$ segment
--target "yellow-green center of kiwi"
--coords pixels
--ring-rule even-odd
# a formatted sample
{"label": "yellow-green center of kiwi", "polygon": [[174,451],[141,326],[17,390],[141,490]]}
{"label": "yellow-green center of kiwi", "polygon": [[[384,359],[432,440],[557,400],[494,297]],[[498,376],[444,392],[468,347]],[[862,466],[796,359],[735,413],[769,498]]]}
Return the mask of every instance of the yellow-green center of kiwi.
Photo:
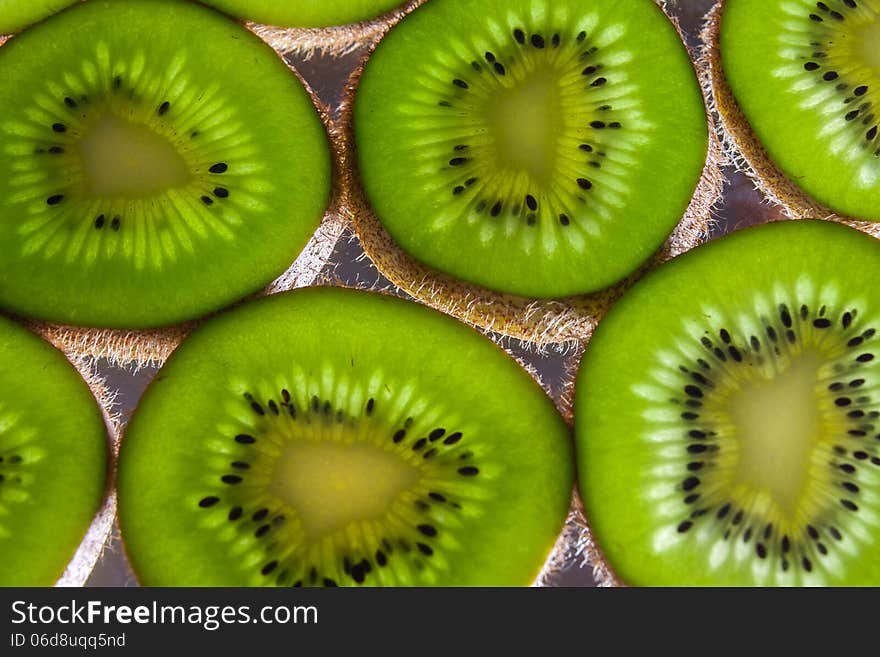
{"label": "yellow-green center of kiwi", "polygon": [[875,76],[880,80],[880,48],[877,47],[880,42],[880,22],[868,23],[861,26],[856,30],[855,41],[858,45],[857,48],[865,62],[873,71]]}
{"label": "yellow-green center of kiwi", "polygon": [[823,419],[819,411],[822,395],[819,389],[818,375],[823,359],[817,351],[810,350],[803,353],[772,378],[746,371],[741,385],[731,392],[728,403],[736,437],[739,447],[736,485],[747,485],[750,489],[768,494],[778,506],[790,515],[795,513],[804,496],[810,462],[816,447],[827,432],[823,430]]}
{"label": "yellow-green center of kiwi", "polygon": [[489,116],[489,131],[494,143],[497,168],[528,173],[532,179],[547,187],[551,184],[555,169],[558,135],[563,124],[563,113],[560,106],[559,75],[555,68],[547,65],[536,68],[530,76],[514,85],[499,92],[487,108]]}
{"label": "yellow-green center of kiwi", "polygon": [[170,141],[147,126],[121,118],[108,111],[92,122],[87,131],[77,144],[77,150],[85,176],[86,192],[96,197],[124,195],[131,197],[151,196],[169,189],[183,187],[191,181],[192,175],[189,166]]}
{"label": "yellow-green center of kiwi", "polygon": [[715,469],[703,475],[709,484],[706,492],[712,489],[741,508],[752,508],[784,533],[796,534],[812,517],[821,512],[825,499],[823,492],[833,488],[827,465],[827,455],[839,437],[847,434],[846,416],[835,406],[833,396],[827,391],[828,365],[836,356],[818,344],[808,344],[796,349],[786,358],[779,358],[762,366],[732,367],[717,382],[718,387],[706,399],[705,416],[713,418],[721,449]]}
{"label": "yellow-green center of kiwi", "polygon": [[386,516],[395,501],[406,491],[412,489],[419,479],[419,470],[396,454],[386,451],[366,442],[333,442],[293,439],[285,442],[275,464],[270,487],[271,492],[297,512],[307,539],[315,540],[343,529],[352,522],[378,520]]}

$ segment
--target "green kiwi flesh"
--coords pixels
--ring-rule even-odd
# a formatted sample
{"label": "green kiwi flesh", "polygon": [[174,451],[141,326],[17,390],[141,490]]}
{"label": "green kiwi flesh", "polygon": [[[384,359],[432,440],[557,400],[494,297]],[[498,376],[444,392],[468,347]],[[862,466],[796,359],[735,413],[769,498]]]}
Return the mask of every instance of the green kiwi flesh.
{"label": "green kiwi flesh", "polygon": [[527,585],[535,579],[563,526],[574,480],[573,447],[567,427],[551,401],[518,364],[482,335],[446,316],[402,299],[336,288],[309,288],[253,301],[209,321],[176,350],[146,392],[122,441],[118,482],[120,524],[126,552],[140,581],[145,585],[300,586],[369,585]]}
{"label": "green kiwi flesh", "polygon": [[262,289],[290,265],[316,228],[330,196],[330,157],[326,134],[308,94],[279,56],[249,31],[216,12],[192,3],[166,0],[92,1],[72,7],[10,39],[0,50],[0,281],[0,305],[22,316],[68,324],[115,328],[139,328],[173,324],[205,314]]}
{"label": "green kiwi flesh", "polygon": [[0,0],[0,34],[11,34],[48,16],[72,4],[78,0]]}
{"label": "green kiwi flesh", "polygon": [[691,60],[674,26],[652,0],[574,2],[486,0],[476,13],[468,2],[433,0],[407,15],[379,44],[364,69],[354,100],[354,129],[358,163],[366,197],[377,217],[402,249],[416,260],[451,276],[496,291],[527,297],[553,298],[597,291],[630,274],[656,251],[685,213],[706,161],[708,138],[706,111]]}
{"label": "green kiwi flesh", "polygon": [[90,390],[73,366],[53,347],[10,320],[0,317],[0,555],[0,586],[51,586],[58,580],[83,538],[105,495],[108,456],[107,435],[101,412]]}
{"label": "green kiwi flesh", "polygon": [[880,221],[880,57],[880,3],[876,0],[795,0],[784,3],[755,0],[725,0],[720,31],[720,53],[725,78],[757,139],[784,174],[805,192],[837,213],[865,220]]}
{"label": "green kiwi flesh", "polygon": [[880,241],[838,224],[808,220],[771,224],[740,231],[680,256],[642,279],[617,304],[599,326],[586,351],[576,385],[575,417],[580,487],[588,520],[608,564],[623,582],[635,585],[880,585],[880,395],[880,317]]}
{"label": "green kiwi flesh", "polygon": [[317,2],[306,0],[201,0],[206,4],[217,8],[235,16],[266,24],[284,27],[325,27],[349,24],[375,18],[403,4],[402,0],[324,0]]}

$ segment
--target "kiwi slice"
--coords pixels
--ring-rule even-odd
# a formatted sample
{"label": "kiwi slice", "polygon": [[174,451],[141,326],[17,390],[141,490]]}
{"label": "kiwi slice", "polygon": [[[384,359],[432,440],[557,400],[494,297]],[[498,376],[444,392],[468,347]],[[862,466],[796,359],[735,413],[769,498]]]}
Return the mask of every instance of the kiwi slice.
{"label": "kiwi slice", "polygon": [[[880,3],[876,0],[795,0],[785,3],[756,0],[725,0],[713,13],[705,35],[714,67],[715,100],[727,130],[769,195],[786,206],[793,216],[835,214],[871,221],[880,221],[880,57],[877,46],[880,35]],[[876,232],[877,226],[865,227]]]}
{"label": "kiwi slice", "polygon": [[123,438],[119,470],[120,525],[127,553],[139,580],[146,585],[524,585],[534,580],[564,524],[573,484],[573,449],[567,427],[551,401],[519,365],[484,337],[444,315],[398,298],[337,288],[310,288],[256,300],[209,321],[179,346],[147,390]]}
{"label": "kiwi slice", "polygon": [[836,223],[804,220],[771,224],[740,231],[681,256],[640,280],[601,323],[586,351],[576,385],[575,418],[581,493],[594,536],[615,576],[627,583],[639,585],[880,585],[878,510],[880,499],[880,298],[875,282],[880,274],[880,241]]}
{"label": "kiwi slice", "polygon": [[367,200],[388,232],[410,256],[441,272],[491,290],[532,298],[552,298],[592,292],[606,287],[632,272],[658,249],[685,213],[699,180],[707,156],[708,132],[704,103],[691,60],[674,26],[652,0],[575,2],[486,1],[476,13],[470,3],[455,0],[434,0],[413,11],[387,34],[366,64],[354,101],[354,127],[358,164]]}
{"label": "kiwi slice", "polygon": [[10,34],[36,22],[72,4],[79,0],[0,0],[0,34]]}
{"label": "kiwi slice", "polygon": [[325,0],[319,3],[302,0],[201,0],[206,4],[217,8],[235,16],[271,25],[289,27],[330,27],[364,21],[375,18],[403,4],[403,0]]}
{"label": "kiwi slice", "polygon": [[218,13],[192,3],[166,0],[97,1],[77,4],[12,38],[0,50],[0,211],[0,305],[22,316],[67,324],[121,328],[169,325],[203,315],[261,289],[287,268],[316,228],[329,197],[330,157],[326,134],[310,97],[281,58],[253,34]]}
{"label": "kiwi slice", "polygon": [[108,465],[107,432],[101,412],[87,385],[69,362],[54,348],[19,325],[0,316],[0,555],[0,586],[50,586],[58,580],[83,538],[104,497]]}

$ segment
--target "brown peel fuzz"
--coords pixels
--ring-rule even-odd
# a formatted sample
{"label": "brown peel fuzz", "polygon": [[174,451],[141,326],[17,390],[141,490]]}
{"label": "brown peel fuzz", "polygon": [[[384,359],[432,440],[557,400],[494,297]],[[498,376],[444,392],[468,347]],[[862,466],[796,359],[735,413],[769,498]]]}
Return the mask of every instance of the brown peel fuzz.
{"label": "brown peel fuzz", "polygon": [[[349,54],[360,48],[377,42],[395,24],[407,14],[428,0],[411,0],[376,18],[345,25],[320,28],[285,28],[245,21],[238,21],[256,34],[280,54],[291,53],[306,61],[316,55],[339,57]],[[0,35],[1,46],[11,35]]]}
{"label": "brown peel fuzz", "polygon": [[[361,182],[356,160],[353,119],[354,99],[362,73],[377,44],[375,42],[350,77],[341,106],[341,123],[345,132],[342,156],[346,213],[366,253],[382,274],[402,292],[439,310],[484,330],[534,343],[538,347],[575,340],[587,341],[600,319],[617,298],[644,273],[669,259],[706,241],[712,224],[712,210],[721,198],[724,178],[721,168],[723,156],[702,82],[709,126],[709,141],[704,169],[691,201],[680,222],[657,253],[635,273],[613,286],[589,295],[557,299],[532,299],[500,293],[460,281],[417,262],[403,251],[383,227],[371,208]],[[680,25],[661,0],[656,0],[673,24],[684,42]]]}
{"label": "brown peel fuzz", "polygon": [[566,538],[568,546],[567,559],[572,563],[591,568],[593,577],[597,585],[601,587],[620,587],[626,585],[613,571],[593,535],[580,498],[576,494],[563,534]]}
{"label": "brown peel fuzz", "polygon": [[[553,577],[565,570],[576,568],[589,568],[596,585],[602,587],[616,587],[626,585],[614,572],[594,537],[576,484],[568,517],[558,543],[546,565],[537,585],[552,585]],[[569,425],[573,427],[575,383],[577,373],[587,345],[579,342],[565,361],[566,372],[563,376],[564,385],[554,400]]]}
{"label": "brown peel fuzz", "polygon": [[702,48],[698,62],[701,69],[705,70],[707,86],[705,90],[710,108],[717,117],[716,126],[725,155],[738,169],[751,179],[755,187],[767,200],[776,205],[790,219],[817,218],[841,223],[876,237],[880,237],[880,222],[869,222],[837,214],[811,197],[787,177],[775,163],[761,144],[737,102],[724,76],[720,46],[720,29],[725,0],[719,0],[706,16],[701,36]]}
{"label": "brown peel fuzz", "polygon": [[107,387],[104,380],[98,373],[94,360],[90,358],[81,358],[72,359],[67,356],[91,390],[101,410],[107,431],[108,451],[108,463],[107,482],[103,501],[84,537],[55,586],[62,587],[80,587],[84,585],[94,569],[97,562],[109,543],[116,515],[116,497],[115,486],[118,455],[122,425],[122,418],[115,410],[115,393]]}
{"label": "brown peel fuzz", "polygon": [[[30,329],[56,346],[74,363],[84,359],[105,359],[114,365],[137,370],[145,366],[161,366],[172,352],[189,333],[215,313],[206,317],[172,326],[145,330],[88,328],[36,321],[25,322]],[[309,95],[327,132],[332,164],[331,187],[329,205],[316,231],[288,269],[261,291],[232,305],[232,307],[255,298],[313,284],[319,277],[345,227],[344,214],[342,207],[344,177],[340,174],[343,146],[343,133],[332,116],[332,109],[323,103],[299,71],[283,58],[283,52],[276,49],[278,55],[302,84]],[[0,35],[0,47],[9,39],[11,35]]]}
{"label": "brown peel fuzz", "polygon": [[335,57],[348,55],[362,47],[375,44],[398,22],[411,11],[428,0],[412,0],[374,19],[346,25],[323,28],[284,28],[245,22],[246,26],[279,52],[292,53],[307,61],[316,55]]}

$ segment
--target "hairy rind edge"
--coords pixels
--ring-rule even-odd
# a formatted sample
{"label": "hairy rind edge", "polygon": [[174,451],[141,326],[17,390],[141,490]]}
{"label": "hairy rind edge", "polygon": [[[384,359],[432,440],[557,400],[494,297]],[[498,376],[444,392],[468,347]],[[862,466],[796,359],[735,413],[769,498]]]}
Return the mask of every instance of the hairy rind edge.
{"label": "hairy rind edge", "polygon": [[705,17],[700,37],[702,45],[698,65],[705,73],[705,94],[708,100],[710,109],[716,116],[717,137],[722,146],[725,156],[738,170],[746,175],[765,199],[778,207],[788,219],[816,218],[841,223],[876,237],[880,237],[880,222],[871,222],[840,215],[815,200],[789,179],[773,161],[754,132],[736,100],[723,72],[720,45],[720,30],[724,0],[718,0]]}
{"label": "hairy rind edge", "polygon": [[[378,41],[395,24],[404,16],[428,0],[411,0],[376,18],[345,25],[320,28],[286,28],[262,24],[244,20],[238,21],[259,36],[278,52],[294,54],[306,61],[317,54],[332,57],[340,57],[351,53],[362,47]],[[0,35],[0,46],[12,35]],[[212,10],[225,13],[218,9],[207,7]]]}
{"label": "hairy rind edge", "polygon": [[244,24],[278,51],[293,54],[307,61],[317,54],[332,57],[341,57],[352,53],[360,48],[378,42],[401,18],[428,0],[412,0],[374,19],[346,25],[323,28],[285,28],[259,24],[247,21]]}
{"label": "hairy rind edge", "polygon": [[[595,582],[599,587],[621,586],[623,584],[612,571],[593,538],[576,485],[573,491],[569,511],[561,532],[547,559],[533,584],[536,587],[555,586],[561,577],[572,570],[582,568],[590,568]],[[580,360],[584,351],[584,346],[578,342],[564,346],[565,361],[561,389],[555,393],[548,388],[533,367],[517,359],[554,400],[559,411],[569,426],[573,428],[573,408],[574,384]]]}
{"label": "hairy rind edge", "polygon": [[[203,318],[168,327],[142,330],[88,328],[36,321],[25,321],[27,326],[57,347],[74,363],[86,358],[102,358],[119,367],[130,367],[135,371],[145,366],[161,366],[171,353],[194,328],[216,313],[212,313]],[[345,227],[341,205],[343,177],[339,173],[343,135],[332,115],[332,108],[322,103],[313,89],[296,68],[284,59],[283,52],[276,50],[277,54],[302,84],[310,97],[326,130],[332,160],[332,175],[329,205],[318,228],[290,267],[260,292],[236,303],[232,307],[251,299],[315,283],[332,252]],[[0,47],[9,39],[11,35],[0,35]]]}
{"label": "hairy rind edge", "polygon": [[67,357],[83,378],[94,396],[101,410],[107,432],[108,452],[108,463],[107,480],[104,497],[100,507],[78,547],[63,573],[56,583],[56,587],[82,587],[90,576],[109,541],[116,515],[116,497],[115,486],[117,461],[122,425],[122,417],[114,410],[116,394],[107,387],[104,380],[97,372],[94,360],[90,358],[71,359]]}
{"label": "hairy rind edge", "polygon": [[[590,295],[562,299],[538,300],[503,294],[462,282],[428,267],[409,257],[394,241],[373,213],[361,184],[356,162],[353,117],[354,100],[361,74],[377,44],[375,42],[350,77],[342,100],[340,121],[345,132],[341,170],[344,177],[345,211],[366,253],[385,277],[401,291],[441,311],[484,330],[530,342],[538,348],[574,340],[587,341],[601,318],[613,302],[646,271],[707,240],[713,219],[713,210],[721,197],[724,181],[721,169],[724,157],[708,104],[701,72],[697,70],[704,93],[708,131],[707,155],[702,174],[685,214],[659,251],[635,273],[613,286]],[[684,38],[678,20],[669,13],[664,2],[655,0],[668,16],[684,42]]]}

